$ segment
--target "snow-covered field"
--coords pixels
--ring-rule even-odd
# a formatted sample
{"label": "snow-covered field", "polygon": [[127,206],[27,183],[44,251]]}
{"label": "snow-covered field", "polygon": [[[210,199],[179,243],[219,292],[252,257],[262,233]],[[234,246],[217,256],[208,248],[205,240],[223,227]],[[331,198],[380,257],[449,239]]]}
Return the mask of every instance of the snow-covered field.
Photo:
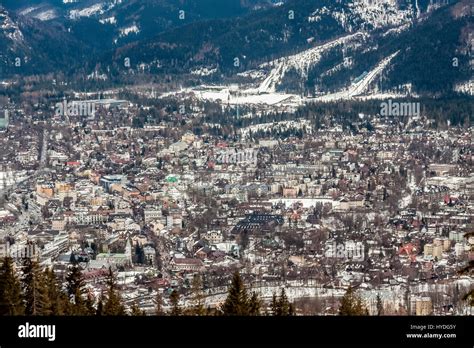
{"label": "snow-covered field", "polygon": [[170,92],[162,95],[161,97],[166,97],[180,95],[193,97],[202,100],[219,101],[223,104],[230,105],[249,105],[254,104],[277,105],[301,105],[302,100],[299,96],[292,94],[276,93],[260,93],[255,89],[239,89],[239,87],[235,85],[223,86],[202,86],[195,88],[188,88]]}

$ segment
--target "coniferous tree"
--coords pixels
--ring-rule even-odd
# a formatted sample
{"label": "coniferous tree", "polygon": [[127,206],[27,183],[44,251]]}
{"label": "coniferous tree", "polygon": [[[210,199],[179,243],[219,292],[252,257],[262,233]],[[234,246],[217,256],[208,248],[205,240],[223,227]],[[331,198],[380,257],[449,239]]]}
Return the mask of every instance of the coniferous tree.
{"label": "coniferous tree", "polygon": [[383,315],[383,304],[381,298],[379,294],[377,294],[376,301],[377,315],[379,316]]}
{"label": "coniferous tree", "polygon": [[294,315],[294,310],[293,306],[289,301],[284,288],[283,289],[282,287],[279,300],[274,292],[272,302],[272,311],[274,316],[287,316]]}
{"label": "coniferous tree", "polygon": [[279,312],[279,302],[277,298],[277,296],[275,292],[273,292],[271,306],[272,314],[275,315]]}
{"label": "coniferous tree", "polygon": [[97,316],[102,316],[103,314],[104,309],[103,302],[103,297],[101,294],[101,298],[100,296],[97,306],[96,313]]}
{"label": "coniferous tree", "polygon": [[23,276],[21,280],[23,294],[25,305],[25,315],[51,315],[51,307],[50,300],[48,297],[48,290],[44,281],[40,267],[38,263],[30,258],[25,258],[23,261]]}
{"label": "coniferous tree", "polygon": [[50,306],[49,311],[51,315],[66,315],[70,313],[70,308],[71,306],[68,298],[65,292],[62,291],[61,286],[57,278],[52,269],[46,269],[44,273],[45,280],[49,301]]}
{"label": "coniferous tree", "polygon": [[179,304],[180,295],[179,295],[178,291],[175,290],[174,289],[170,295],[170,302],[172,307],[170,313],[171,316],[178,316],[182,314],[182,310]]}
{"label": "coniferous tree", "polygon": [[200,275],[197,275],[193,278],[191,286],[192,298],[192,307],[189,314],[197,316],[202,316],[206,314],[206,310],[204,306],[204,295],[202,289],[202,281]]}
{"label": "coniferous tree", "polygon": [[156,298],[155,313],[157,316],[161,316],[165,314],[163,310],[163,300],[161,295],[158,291]]}
{"label": "coniferous tree", "polygon": [[95,315],[96,313],[96,309],[94,305],[95,301],[95,300],[92,294],[88,293],[86,296],[85,304],[86,312],[87,315]]}
{"label": "coniferous tree", "polygon": [[106,300],[103,306],[103,315],[110,316],[118,316],[125,315],[125,309],[123,303],[122,305],[122,300],[118,291],[118,288],[115,276],[111,268],[109,268],[109,273],[107,277],[107,285]]}
{"label": "coniferous tree", "polygon": [[81,270],[78,265],[72,265],[69,270],[69,272],[66,277],[67,286],[66,285],[69,298],[71,303],[69,315],[84,315],[89,314],[84,297],[86,291],[85,289],[85,285]]}
{"label": "coniferous tree", "polygon": [[283,316],[287,316],[290,315],[290,304],[287,297],[286,292],[284,288],[283,289],[282,287],[279,301],[279,305],[278,307],[280,311],[279,315]]}
{"label": "coniferous tree", "polygon": [[131,316],[144,316],[146,315],[144,311],[142,309],[141,311],[139,307],[136,302],[130,307]]}
{"label": "coniferous tree", "polygon": [[463,296],[463,300],[467,301],[468,305],[472,307],[473,305],[474,307],[474,290],[470,290],[468,293]]}
{"label": "coniferous tree", "polygon": [[204,315],[209,316],[213,316],[217,315],[216,310],[217,309],[212,309],[209,305],[206,309],[206,314]]}
{"label": "coniferous tree", "polygon": [[290,303],[289,306],[289,311],[288,315],[290,316],[294,316],[296,314],[295,307],[293,303]]}
{"label": "coniferous tree", "polygon": [[15,272],[13,260],[9,257],[5,257],[0,268],[0,316],[9,315],[9,316],[16,315],[22,315],[25,313],[25,309],[22,298],[20,282]]}
{"label": "coniferous tree", "polygon": [[[470,291],[463,296],[463,300],[467,302],[469,306],[474,306],[474,289],[471,289]],[[466,267],[463,268],[460,272],[460,274],[464,274],[471,275],[474,271],[474,260],[471,260]],[[474,237],[474,232],[469,232],[464,235],[464,236],[469,242],[470,238]],[[471,252],[474,252],[474,244],[471,244]]]}
{"label": "coniferous tree", "polygon": [[339,310],[339,314],[343,316],[354,316],[367,315],[366,310],[362,303],[362,299],[356,294],[350,285],[346,292],[341,301],[341,304]]}
{"label": "coniferous tree", "polygon": [[256,292],[253,292],[251,297],[249,301],[249,315],[255,316],[259,316],[261,313],[260,314],[261,306],[261,302]]}
{"label": "coniferous tree", "polygon": [[242,280],[238,272],[235,272],[232,281],[232,283],[229,289],[227,297],[222,307],[222,311],[224,315],[239,315],[243,316],[249,314],[249,308],[247,292],[244,285]]}

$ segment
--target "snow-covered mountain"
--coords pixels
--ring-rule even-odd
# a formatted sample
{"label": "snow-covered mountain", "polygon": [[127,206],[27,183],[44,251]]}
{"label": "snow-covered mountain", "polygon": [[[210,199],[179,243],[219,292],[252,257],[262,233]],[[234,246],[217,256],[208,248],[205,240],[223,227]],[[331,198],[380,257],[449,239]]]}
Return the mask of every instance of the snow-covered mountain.
{"label": "snow-covered mountain", "polygon": [[[131,70],[145,74],[167,76],[171,75],[186,84],[190,78],[195,83],[224,83],[235,78],[259,93],[290,93],[321,98],[392,92],[408,93],[424,91],[465,91],[470,79],[468,48],[469,0],[289,0],[285,1],[249,0],[30,0],[21,1],[4,0],[4,7],[0,13],[0,59],[6,62],[4,72],[28,74],[62,70],[75,74],[98,76],[113,75],[117,81]],[[22,70],[16,69],[13,63],[18,56],[24,57]],[[132,63],[124,69],[124,60]],[[456,58],[456,70],[451,61]]]}
{"label": "snow-covered mountain", "polygon": [[[69,27],[73,36],[76,31],[84,31],[86,26],[93,27],[92,33],[100,34],[100,45],[113,46],[151,37],[164,30],[170,29],[191,22],[213,18],[225,18],[239,16],[254,10],[274,6],[272,0],[189,0],[185,1],[167,0],[29,0],[19,1],[6,0],[4,6],[10,11],[23,16],[47,22],[57,22]],[[84,37],[84,33],[78,32],[77,37]]]}
{"label": "snow-covered mountain", "polygon": [[265,93],[268,92],[275,92],[278,86],[282,81],[287,73],[292,70],[299,74],[301,78],[306,79],[311,67],[315,65],[321,60],[323,53],[340,46],[363,40],[366,35],[364,32],[359,32],[341,37],[322,45],[317,46],[293,55],[277,59],[268,63],[261,64],[259,67],[261,71],[270,68],[269,72],[258,88],[259,92]]}
{"label": "snow-covered mountain", "polygon": [[23,35],[18,25],[10,16],[8,12],[0,7],[0,33],[7,39],[8,39],[13,47],[23,43],[24,39]]}
{"label": "snow-covered mountain", "polygon": [[71,66],[74,60],[83,59],[87,51],[87,47],[81,42],[74,38],[65,27],[57,24],[51,25],[38,20],[22,16],[6,9],[0,5],[0,71],[2,75],[15,74],[23,74],[27,75],[61,69]]}

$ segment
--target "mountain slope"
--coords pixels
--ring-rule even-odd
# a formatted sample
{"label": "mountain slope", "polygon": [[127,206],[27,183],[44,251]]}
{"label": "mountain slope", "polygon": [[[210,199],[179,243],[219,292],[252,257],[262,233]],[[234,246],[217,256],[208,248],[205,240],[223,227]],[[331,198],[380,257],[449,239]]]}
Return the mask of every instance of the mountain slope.
{"label": "mountain slope", "polygon": [[34,20],[13,14],[0,7],[0,65],[2,69],[2,73],[6,75],[13,74],[35,74],[48,72],[56,70],[62,70],[67,71],[70,66],[74,65],[76,61],[85,61],[88,56],[88,48],[71,36],[67,29],[59,24],[47,24]]}
{"label": "mountain slope", "polygon": [[97,47],[109,48],[135,40],[140,40],[155,36],[157,33],[197,21],[212,18],[225,18],[243,15],[257,8],[272,6],[271,0],[188,0],[184,1],[168,0],[40,0],[11,1],[7,0],[4,6],[11,12],[43,21],[57,22],[71,29],[70,34],[84,41],[98,41],[90,45]]}
{"label": "mountain slope", "polygon": [[[338,2],[321,0],[310,2],[303,0],[294,0],[282,5],[235,19],[203,21],[163,33],[151,39],[124,46],[103,61],[103,66],[111,66],[113,72],[119,73],[124,70],[121,62],[127,58],[142,70],[157,74],[185,74],[197,71],[207,71],[206,75],[221,75],[258,76],[255,82],[261,93],[280,91],[303,93],[313,95],[338,91],[378,91],[400,89],[405,93],[411,92],[428,93],[451,92],[456,84],[469,79],[469,72],[466,68],[467,56],[462,50],[469,24],[468,15],[454,15],[467,1],[453,2],[447,7],[447,1],[401,0],[347,0]],[[451,61],[457,55],[460,62],[459,69],[453,69]]]}
{"label": "mountain slope", "polygon": [[[358,47],[349,47],[345,53],[339,51],[332,56],[328,56],[326,61],[319,66],[314,66],[306,85],[308,89],[330,90],[339,89],[352,83],[358,77],[374,68],[380,61],[399,51],[371,88],[377,91],[391,90],[438,93],[447,93],[452,92],[456,84],[468,81],[471,76],[469,57],[468,32],[472,32],[473,27],[470,21],[469,11],[465,1],[458,4],[436,10],[430,17],[415,23],[409,27],[400,27],[396,30],[392,30],[372,34],[364,44]],[[336,65],[339,69],[328,71]]]}
{"label": "mountain slope", "polygon": [[[349,96],[387,92],[440,94],[450,93],[460,85],[465,85],[470,77],[468,54],[468,33],[473,29],[468,14],[469,0],[290,0],[276,4],[267,0],[227,0],[223,3],[212,0],[173,1],[169,0],[86,0],[71,2],[52,0],[28,0],[21,6],[9,0],[9,11],[2,9],[0,39],[0,59],[5,63],[4,74],[20,73],[25,74],[63,71],[83,80],[87,75],[108,77],[108,84],[139,81],[143,75],[175,78],[180,83],[198,84],[206,82],[225,83],[231,80],[246,84],[260,93],[284,92],[316,96],[331,94]],[[35,18],[38,11],[55,8],[57,18],[41,21]],[[28,63],[18,70],[13,64],[18,56],[27,57]],[[180,8],[184,10],[184,19],[179,19]],[[459,62],[454,66],[453,57]]]}

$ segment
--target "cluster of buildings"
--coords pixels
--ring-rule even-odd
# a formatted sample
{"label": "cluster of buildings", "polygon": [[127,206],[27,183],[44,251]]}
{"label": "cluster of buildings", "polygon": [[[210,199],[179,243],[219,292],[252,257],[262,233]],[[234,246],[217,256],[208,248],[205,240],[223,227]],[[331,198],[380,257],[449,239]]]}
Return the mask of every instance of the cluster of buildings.
{"label": "cluster of buildings", "polygon": [[[292,301],[310,297],[319,299],[313,314],[335,314],[341,297],[348,286],[354,287],[364,299],[371,315],[377,312],[376,298],[381,298],[385,314],[466,314],[470,309],[461,297],[474,286],[472,277],[459,275],[459,270],[473,257],[474,238],[465,237],[474,228],[474,158],[472,129],[425,130],[397,131],[390,122],[374,120],[374,130],[351,133],[336,127],[284,139],[216,136],[205,131],[193,132],[189,120],[165,121],[152,127],[135,127],[102,121],[108,113],[126,122],[134,117],[133,105],[128,110],[106,111],[86,127],[55,118],[44,133],[31,126],[30,133],[12,124],[7,133],[0,134],[0,142],[8,142],[12,148],[1,164],[25,171],[29,179],[5,186],[10,189],[0,208],[0,238],[16,246],[33,244],[37,246],[35,255],[44,266],[51,266],[63,276],[72,261],[80,264],[91,293],[98,297],[105,286],[104,279],[110,266],[117,272],[122,295],[127,305],[137,304],[146,311],[153,312],[157,292],[161,293],[167,307],[169,293],[174,289],[180,290],[183,306],[190,301],[194,274],[201,274],[207,306],[215,307],[222,303],[232,272],[239,269],[249,289],[269,301],[273,293],[285,286]],[[250,150],[256,157],[249,160],[238,154]],[[238,160],[218,161],[223,153]],[[27,147],[16,134],[32,140]],[[36,127],[46,127],[42,122],[35,122]]]}

